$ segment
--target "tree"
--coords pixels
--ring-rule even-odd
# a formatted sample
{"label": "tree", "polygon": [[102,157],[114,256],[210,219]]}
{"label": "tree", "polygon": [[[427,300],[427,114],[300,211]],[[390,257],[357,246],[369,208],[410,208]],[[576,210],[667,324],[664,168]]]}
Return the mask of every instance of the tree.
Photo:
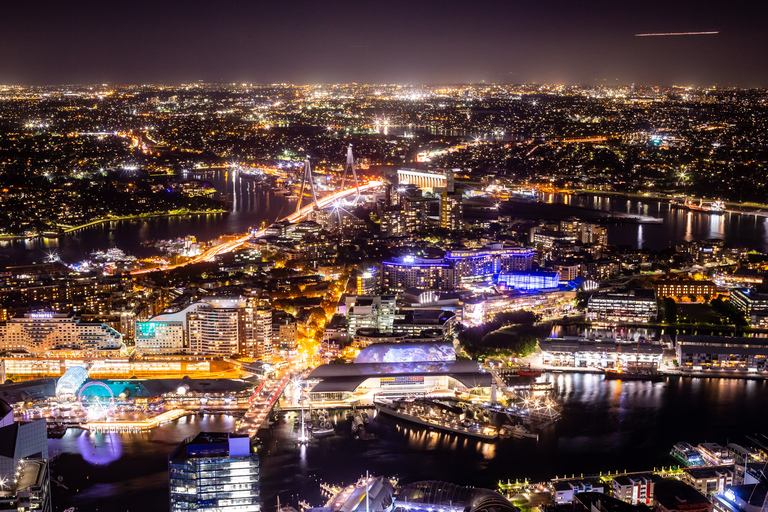
{"label": "tree", "polygon": [[677,322],[678,315],[676,302],[672,298],[668,297],[664,299],[664,309],[665,319],[667,323],[673,324]]}

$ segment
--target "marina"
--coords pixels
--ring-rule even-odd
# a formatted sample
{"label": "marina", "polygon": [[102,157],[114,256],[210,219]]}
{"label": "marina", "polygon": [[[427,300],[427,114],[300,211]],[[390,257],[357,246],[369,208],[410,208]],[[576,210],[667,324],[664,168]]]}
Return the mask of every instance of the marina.
{"label": "marina", "polygon": [[432,401],[390,401],[382,398],[374,402],[377,412],[420,425],[445,431],[490,441],[497,439],[499,435],[498,429],[485,422],[479,422],[473,419],[469,419],[464,411]]}

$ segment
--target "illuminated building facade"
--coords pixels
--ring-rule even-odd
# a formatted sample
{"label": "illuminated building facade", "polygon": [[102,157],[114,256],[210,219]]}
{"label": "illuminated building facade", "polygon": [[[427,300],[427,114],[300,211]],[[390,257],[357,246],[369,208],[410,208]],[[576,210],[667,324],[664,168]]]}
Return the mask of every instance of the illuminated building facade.
{"label": "illuminated building facade", "polygon": [[429,199],[421,197],[405,197],[403,201],[403,214],[401,218],[402,230],[403,234],[409,234],[427,229],[427,224],[429,212]]}
{"label": "illuminated building facade", "polygon": [[397,171],[398,183],[399,186],[410,185],[415,185],[419,188],[424,189],[428,189],[434,191],[440,189],[454,190],[454,170],[447,170],[440,172],[432,172],[415,169],[400,169]]}
{"label": "illuminated building facade", "polygon": [[517,271],[515,272],[506,273],[498,275],[498,283],[520,290],[527,291],[534,291],[557,288],[559,285],[559,272],[535,271]]}
{"label": "illuminated building facade", "polygon": [[273,354],[272,337],[272,311],[269,307],[263,306],[257,307],[247,307],[245,313],[245,341],[241,354],[249,357],[260,358],[269,357]]}
{"label": "illuminated building facade", "polygon": [[392,333],[396,309],[396,299],[394,295],[372,295],[370,296],[347,296],[345,302],[347,316],[348,336],[353,340],[358,329],[375,329],[384,333]]}
{"label": "illuminated building facade", "polygon": [[419,258],[411,256],[406,256],[401,258],[396,258],[391,261],[383,261],[382,266],[382,288],[385,293],[401,293],[408,288],[419,288],[425,290],[446,291],[455,290],[457,279],[453,263],[441,258],[437,259]]}
{"label": "illuminated building facade", "polygon": [[605,322],[639,322],[646,323],[657,318],[658,312],[656,295],[653,290],[636,289],[625,292],[594,293],[588,301],[587,319]]}
{"label": "illuminated building facade", "polygon": [[272,352],[271,335],[271,310],[260,307],[248,307],[245,299],[226,297],[205,297],[202,301],[193,303],[181,311],[163,313],[145,322],[136,322],[136,350],[139,355],[151,355],[194,354],[228,356],[237,353],[251,357],[261,357]]}
{"label": "illuminated building facade", "polygon": [[761,293],[755,289],[743,288],[734,290],[730,294],[731,303],[743,312],[752,326],[761,328],[768,327],[768,293]]}
{"label": "illuminated building facade", "polygon": [[653,504],[654,498],[655,475],[648,473],[644,474],[631,474],[615,476],[612,481],[613,496],[626,502],[636,505],[640,503],[648,505]]}
{"label": "illuminated building facade", "polygon": [[292,358],[298,355],[297,332],[297,323],[295,317],[278,309],[272,312],[272,338],[271,340],[273,351],[277,351],[285,357]]}
{"label": "illuminated building facade", "polygon": [[481,371],[477,361],[457,360],[453,343],[411,342],[389,343],[373,343],[363,349],[352,364],[324,364],[314,369],[306,379],[310,381],[319,381],[310,391],[309,396],[312,401],[356,399],[365,404],[371,404],[374,396],[396,396],[440,390],[472,391],[483,395],[489,395],[492,382],[491,374]]}
{"label": "illuminated building facade", "polygon": [[501,313],[525,309],[545,317],[558,317],[568,313],[572,310],[576,292],[556,290],[544,293],[520,293],[515,291],[502,294],[490,295],[482,295],[468,299],[463,302],[462,323],[469,326],[474,326],[493,321],[497,313]]}
{"label": "illuminated building facade", "polygon": [[356,287],[357,295],[374,295],[380,293],[381,289],[381,274],[379,268],[373,267],[357,273]]}
{"label": "illuminated building facade", "polygon": [[36,356],[48,355],[55,351],[80,351],[93,355],[110,353],[119,354],[120,349],[124,348],[122,335],[114,329],[103,323],[91,323],[83,322],[71,315],[48,313],[30,313],[21,318],[12,318],[0,326],[0,349],[12,352],[23,352]]}
{"label": "illuminated building facade", "polygon": [[562,338],[547,338],[538,340],[543,364],[558,367],[592,368],[641,367],[658,368],[662,362],[663,348],[660,343],[651,341],[639,343],[628,341],[617,341],[613,338],[603,339],[589,339],[578,337],[566,337]]}
{"label": "illuminated building facade", "polygon": [[761,512],[764,508],[764,503],[768,495],[768,485],[762,482],[740,485],[734,485],[727,488],[724,492],[716,494],[713,498],[713,512]]}
{"label": "illuminated building facade", "polygon": [[4,401],[0,399],[0,445],[2,449],[0,456],[0,480],[2,484],[0,491],[0,510],[9,510],[51,512],[50,485],[46,420],[42,419],[23,424],[14,421],[12,408]]}
{"label": "illuminated building facade", "polygon": [[730,337],[694,335],[679,335],[677,339],[676,354],[681,370],[686,371],[757,373],[768,371],[766,360],[768,356],[768,341],[764,338]]}
{"label": "illuminated building facade", "polygon": [[385,238],[402,236],[405,232],[405,226],[404,215],[400,207],[388,207],[381,212],[380,219],[380,228],[381,236]]}
{"label": "illuminated building facade", "polygon": [[195,437],[182,442],[169,456],[170,511],[175,512],[193,510],[260,512],[259,473],[259,461],[257,453],[251,448],[250,439],[247,435],[202,432]]}
{"label": "illuminated building facade", "polygon": [[447,251],[444,259],[454,264],[455,271],[457,278],[463,281],[468,281],[474,279],[491,277],[500,273],[516,271],[526,271],[531,269],[535,253],[533,249],[521,247],[505,247],[501,244],[493,244],[480,249],[463,249]]}
{"label": "illuminated building facade", "polygon": [[449,230],[461,230],[463,227],[463,214],[462,191],[463,190],[459,189],[454,192],[447,190],[443,190],[440,199],[440,227]]}
{"label": "illuminated building facade", "polygon": [[677,298],[689,296],[697,297],[704,296],[715,297],[717,293],[717,289],[714,282],[706,280],[697,280],[671,277],[673,278],[664,278],[657,280],[654,284],[657,296],[660,298],[670,297]]}
{"label": "illuminated building facade", "polygon": [[190,315],[188,320],[189,344],[190,353],[227,356],[240,352],[241,343],[245,337],[245,323],[244,319],[245,307],[245,300],[237,298],[204,298],[208,306]]}

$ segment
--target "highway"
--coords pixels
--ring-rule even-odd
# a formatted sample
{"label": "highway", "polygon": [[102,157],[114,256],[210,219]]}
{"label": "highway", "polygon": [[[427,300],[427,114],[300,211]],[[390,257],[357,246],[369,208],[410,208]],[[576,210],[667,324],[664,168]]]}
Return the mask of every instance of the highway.
{"label": "highway", "polygon": [[[253,237],[263,237],[267,229],[262,229],[253,234],[249,233],[209,249],[202,254],[186,262],[168,266],[137,270],[131,271],[131,275],[140,275],[157,271],[166,271],[185,266],[190,264],[211,261],[215,259],[218,255],[230,252],[239,247],[249,239]],[[330,195],[317,201],[318,207],[322,209],[330,205],[336,201],[356,193],[358,189],[354,187]],[[294,223],[306,218],[308,214],[314,210],[315,205],[311,203],[281,220]],[[361,194],[381,186],[383,182],[373,181],[364,185],[360,185],[359,190]]]}

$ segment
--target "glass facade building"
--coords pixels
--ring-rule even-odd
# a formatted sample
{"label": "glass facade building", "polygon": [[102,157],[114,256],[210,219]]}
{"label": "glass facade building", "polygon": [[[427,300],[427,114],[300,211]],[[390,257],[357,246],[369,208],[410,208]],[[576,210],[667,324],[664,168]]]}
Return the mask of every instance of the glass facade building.
{"label": "glass facade building", "polygon": [[250,438],[246,435],[202,432],[195,437],[186,440],[174,450],[169,457],[170,512],[193,510],[215,512],[233,511],[244,512],[260,512],[259,465],[258,456],[250,443]]}
{"label": "glass facade building", "polygon": [[527,291],[534,291],[557,288],[559,284],[559,272],[535,271],[521,271],[502,274],[498,275],[498,283],[520,290]]}

